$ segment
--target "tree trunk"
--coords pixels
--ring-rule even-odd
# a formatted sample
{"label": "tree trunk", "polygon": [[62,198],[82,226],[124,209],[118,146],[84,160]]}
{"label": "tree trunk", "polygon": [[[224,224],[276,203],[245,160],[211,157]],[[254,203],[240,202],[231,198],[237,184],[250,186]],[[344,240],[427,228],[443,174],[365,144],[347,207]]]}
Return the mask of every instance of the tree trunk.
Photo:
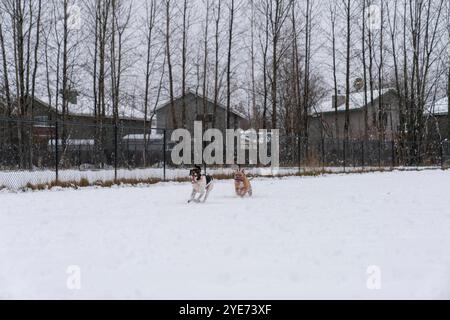
{"label": "tree trunk", "polygon": [[366,0],[363,0],[362,18],[363,22],[362,29],[362,37],[361,41],[362,49],[363,73],[363,77],[364,87],[363,85],[364,93],[364,140],[367,141],[369,137],[368,128],[369,127],[368,120],[368,105],[367,82],[367,75],[366,52],[366,43],[365,45],[366,37]]}
{"label": "tree trunk", "polygon": [[217,114],[217,108],[219,96],[219,37],[220,31],[221,5],[221,0],[218,0],[217,9],[217,13],[215,17],[215,68],[214,73],[215,71],[214,78],[214,99],[213,124],[213,128],[215,128],[217,120],[216,118]]}
{"label": "tree trunk", "polygon": [[227,91],[226,114],[226,129],[230,129],[230,122],[231,112],[230,108],[231,102],[231,66],[232,44],[233,37],[234,15],[234,10],[235,0],[231,0],[229,27],[228,44],[227,69]]}
{"label": "tree trunk", "polygon": [[171,30],[170,29],[170,0],[165,0],[166,8],[166,32],[165,36],[166,46],[166,51],[168,68],[169,80],[169,85],[170,105],[170,109],[172,121],[172,126],[174,129],[178,128],[178,124],[177,117],[175,109],[174,96],[174,87],[173,74],[171,57],[170,42],[171,42],[170,35]]}
{"label": "tree trunk", "polygon": [[348,0],[346,6],[347,33],[346,36],[346,91],[345,114],[345,119],[344,132],[346,143],[349,139],[350,111],[350,72],[350,62],[351,56],[350,52],[351,38],[351,4],[350,0]]}
{"label": "tree trunk", "polygon": [[183,9],[183,29],[182,34],[183,32],[182,47],[182,124],[185,129],[186,127],[186,96],[185,98],[186,92],[186,83],[187,63],[187,59],[186,55],[187,47],[187,31],[188,33],[187,26],[187,0],[184,0]]}

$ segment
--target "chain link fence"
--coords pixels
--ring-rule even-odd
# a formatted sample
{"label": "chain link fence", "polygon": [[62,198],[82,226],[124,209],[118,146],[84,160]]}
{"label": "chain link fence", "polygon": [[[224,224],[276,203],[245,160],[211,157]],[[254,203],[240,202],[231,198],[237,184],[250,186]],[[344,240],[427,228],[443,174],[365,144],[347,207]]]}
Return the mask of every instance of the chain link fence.
{"label": "chain link fence", "polygon": [[449,165],[450,150],[449,149],[450,141],[432,141],[420,144],[409,142],[400,143],[396,141],[363,140],[351,139],[350,140],[329,138],[316,139],[312,138],[307,139],[293,136],[282,136],[280,139],[280,159],[281,165],[288,166],[294,166],[310,168],[340,168],[344,170],[348,168],[384,168],[407,167],[445,167]]}
{"label": "chain link fence", "polygon": [[[117,183],[146,183],[163,180],[178,180],[186,177],[186,168],[172,165],[171,153],[175,143],[170,140],[172,131],[163,129],[147,127],[140,121],[115,124],[108,123],[85,123],[65,121],[30,120],[8,119],[2,118],[0,122],[0,189],[44,188],[49,185],[109,185]],[[311,171],[329,171],[338,172],[355,170],[390,169],[400,167],[422,166],[443,167],[450,167],[450,141],[435,142],[424,144],[404,143],[400,144],[393,141],[373,141],[329,139],[307,139],[296,136],[280,136],[280,167],[279,174],[292,174]],[[221,166],[207,170],[220,174],[232,172],[230,167]]]}

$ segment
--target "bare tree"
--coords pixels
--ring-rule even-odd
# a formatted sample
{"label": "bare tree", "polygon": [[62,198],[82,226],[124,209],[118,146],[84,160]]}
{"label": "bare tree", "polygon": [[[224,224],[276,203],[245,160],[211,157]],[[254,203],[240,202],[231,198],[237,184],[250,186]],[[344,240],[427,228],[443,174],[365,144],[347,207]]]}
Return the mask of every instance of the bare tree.
{"label": "bare tree", "polygon": [[6,102],[6,114],[7,116],[11,116],[12,101],[11,100],[10,86],[8,72],[9,74],[7,58],[7,54],[5,44],[5,40],[3,32],[3,19],[4,18],[0,17],[0,48],[2,52],[2,58],[3,78],[4,82],[3,87],[5,92]]}
{"label": "bare tree", "polygon": [[384,106],[382,90],[383,90],[383,81],[384,53],[384,0],[381,0],[380,11],[380,19],[379,54],[378,79],[378,95],[379,99],[378,104],[378,137],[379,141],[384,141],[385,137],[385,122],[387,122],[387,114]]}
{"label": "bare tree", "polygon": [[[292,35],[293,39],[292,46],[292,76],[293,106],[293,113],[298,115],[294,118],[302,119],[303,113],[301,108],[300,93],[300,75],[301,77],[300,66],[299,49],[298,40],[297,17],[297,13],[295,3],[292,7],[292,18],[291,16],[292,24]],[[299,136],[302,132],[301,128],[302,126],[297,123],[300,122],[293,118],[292,121],[292,134],[295,130]]]}
{"label": "bare tree", "polygon": [[270,23],[269,14],[270,6],[269,8],[270,3],[269,1],[265,1],[261,3],[260,12],[264,18],[264,23],[262,26],[262,31],[260,35],[260,43],[262,55],[262,66],[263,88],[263,101],[262,128],[267,129],[268,96],[269,85],[268,84],[268,58]]}
{"label": "bare tree", "polygon": [[362,0],[362,36],[361,40],[362,52],[363,74],[363,79],[364,101],[365,106],[364,111],[364,139],[366,142],[369,138],[368,107],[368,103],[367,80],[367,72],[366,49],[366,17],[367,5],[366,0]]}
{"label": "bare tree", "polygon": [[189,27],[187,19],[188,19],[188,1],[184,0],[183,5],[183,12],[182,41],[182,122],[183,126],[186,126],[186,93],[187,61],[187,55],[188,35]]}
{"label": "bare tree", "polygon": [[231,0],[231,4],[229,7],[229,19],[228,40],[228,44],[227,67],[227,91],[226,114],[226,129],[230,128],[230,120],[231,114],[230,110],[231,100],[231,66],[233,35],[234,20],[235,10],[235,0]]}
{"label": "bare tree", "polygon": [[277,128],[277,91],[278,75],[279,61],[282,54],[279,55],[279,46],[281,35],[282,30],[284,26],[284,23],[289,16],[290,8],[292,4],[292,0],[275,0],[270,2],[269,9],[270,26],[272,38],[272,82],[271,87],[272,109],[272,128]]}
{"label": "bare tree", "polygon": [[346,20],[346,68],[346,81],[345,79],[346,85],[345,113],[344,134],[345,140],[348,141],[349,137],[350,113],[350,77],[351,43],[351,0],[344,0],[344,4],[346,15],[345,14]]}
{"label": "bare tree", "polygon": [[308,125],[309,111],[310,77],[310,69],[311,47],[311,0],[306,0],[305,34],[305,49],[304,60],[305,58],[304,65],[304,83],[303,106],[304,107],[303,114],[303,129],[304,133],[303,135],[308,142]]}
{"label": "bare tree", "polygon": [[112,30],[111,33],[110,56],[111,81],[113,114],[115,124],[118,125],[120,99],[121,81],[124,72],[123,61],[123,50],[125,39],[124,37],[130,22],[132,8],[130,3],[127,7],[123,1],[116,0],[112,0],[111,23]]}
{"label": "bare tree", "polygon": [[[34,64],[32,74],[31,97],[30,106],[31,118],[34,119],[34,104],[36,89],[36,81],[38,68],[39,52],[40,41],[41,25],[42,0],[38,0],[38,10],[36,24],[36,37],[34,51]],[[33,147],[32,149],[33,143],[33,134],[29,134],[30,140],[29,154],[30,168],[33,164]]]}
{"label": "bare tree", "polygon": [[150,82],[150,78],[152,70],[152,50],[154,45],[153,40],[154,34],[154,30],[156,22],[157,5],[155,0],[151,0],[150,3],[146,2],[146,50],[147,48],[146,57],[145,79],[144,100],[144,149],[143,156],[144,168],[146,165],[147,161],[146,157],[147,153],[147,123],[149,107]]}
{"label": "bare tree", "polygon": [[203,43],[204,47],[203,56],[203,77],[202,75],[203,82],[202,86],[203,106],[203,123],[205,124],[207,119],[206,118],[208,113],[207,106],[207,95],[208,90],[207,86],[208,68],[208,51],[209,53],[208,47],[209,27],[210,5],[210,1],[206,0],[205,26],[204,33]]}
{"label": "bare tree", "polygon": [[172,122],[172,126],[177,129],[178,123],[175,110],[174,95],[174,85],[173,72],[171,52],[171,28],[170,24],[171,20],[171,0],[165,0],[165,8],[166,14],[165,19],[166,25],[165,34],[166,52],[168,69],[169,83],[170,108]]}
{"label": "bare tree", "polygon": [[215,56],[214,79],[214,102],[213,121],[212,125],[214,128],[216,124],[217,108],[219,97],[219,49],[220,28],[221,12],[222,0],[217,0],[217,6],[214,7],[214,11],[217,11],[215,15]]}

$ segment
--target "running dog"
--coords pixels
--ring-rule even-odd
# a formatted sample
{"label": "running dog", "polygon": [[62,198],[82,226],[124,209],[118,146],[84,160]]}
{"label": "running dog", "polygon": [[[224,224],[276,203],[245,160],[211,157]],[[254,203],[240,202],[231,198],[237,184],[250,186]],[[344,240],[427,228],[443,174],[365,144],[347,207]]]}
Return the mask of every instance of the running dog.
{"label": "running dog", "polygon": [[248,194],[251,198],[252,194],[252,189],[251,185],[250,180],[246,175],[244,170],[243,169],[239,169],[235,171],[234,176],[234,182],[236,194],[241,197],[245,197]]}
{"label": "running dog", "polygon": [[[190,170],[191,183],[193,188],[190,199],[188,203],[194,202],[197,203],[205,203],[214,185],[214,182],[212,177],[208,175],[202,175],[200,166],[196,166],[194,169]],[[196,198],[197,193],[200,195]],[[202,199],[203,196],[203,201]]]}

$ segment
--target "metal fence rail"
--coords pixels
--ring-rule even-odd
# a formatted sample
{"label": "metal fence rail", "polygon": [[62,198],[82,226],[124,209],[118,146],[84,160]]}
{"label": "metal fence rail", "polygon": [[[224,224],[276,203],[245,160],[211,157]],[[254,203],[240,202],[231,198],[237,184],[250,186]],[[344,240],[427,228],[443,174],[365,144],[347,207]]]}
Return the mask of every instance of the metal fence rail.
{"label": "metal fence rail", "polygon": [[[79,123],[67,121],[37,121],[0,118],[0,187],[21,187],[51,182],[80,180],[89,172],[95,179],[117,181],[124,178],[136,179],[157,178],[163,180],[174,177],[166,174],[170,170],[176,170],[171,161],[171,151],[174,145],[170,140],[172,131],[163,129],[150,128],[139,122],[133,125],[92,123]],[[375,141],[332,139],[328,138],[318,139],[307,139],[296,136],[280,136],[280,166],[299,170],[323,170],[327,168],[338,168],[343,171],[355,168],[393,168],[401,166],[423,166],[450,167],[450,141],[434,141],[418,145],[410,142],[399,143],[395,141]]]}

